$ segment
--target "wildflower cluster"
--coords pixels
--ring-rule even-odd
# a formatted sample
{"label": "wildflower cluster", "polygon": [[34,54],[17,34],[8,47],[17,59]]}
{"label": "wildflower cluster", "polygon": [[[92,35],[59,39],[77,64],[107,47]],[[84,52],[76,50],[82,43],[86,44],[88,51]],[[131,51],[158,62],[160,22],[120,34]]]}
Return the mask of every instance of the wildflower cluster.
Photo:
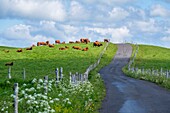
{"label": "wildflower cluster", "polygon": [[[69,84],[65,82],[67,81],[63,81],[56,83],[56,81],[54,79],[47,81],[40,79],[35,79],[35,78],[28,84],[23,84],[19,89],[18,99],[19,105],[19,111],[30,113],[46,113],[65,112],[72,112],[76,109],[75,113],[76,112],[80,112],[85,110],[89,112],[89,111],[93,111],[93,109],[90,109],[91,105],[93,102],[93,87],[91,83],[87,81],[87,82],[76,84]],[[8,105],[7,105],[5,101],[4,106],[1,110],[1,112],[7,111],[7,112],[4,113],[8,113]],[[11,93],[11,97],[13,98],[16,96],[12,94]],[[44,91],[47,90],[47,92]]]}

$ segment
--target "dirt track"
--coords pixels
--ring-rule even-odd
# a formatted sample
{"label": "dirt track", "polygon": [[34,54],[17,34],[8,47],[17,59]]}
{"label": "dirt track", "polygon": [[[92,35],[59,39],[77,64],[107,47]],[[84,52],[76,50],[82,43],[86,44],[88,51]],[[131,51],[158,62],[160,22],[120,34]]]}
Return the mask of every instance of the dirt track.
{"label": "dirt track", "polygon": [[107,66],[100,70],[100,73],[105,83],[106,87],[106,96],[103,102],[102,107],[99,112],[102,113],[170,113],[170,91],[168,91],[152,83],[146,81],[138,80],[131,78],[130,78],[123,74],[122,69],[122,67],[126,65],[128,62],[132,52],[132,48],[130,45],[126,44],[118,44],[118,50],[114,58],[111,63]]}

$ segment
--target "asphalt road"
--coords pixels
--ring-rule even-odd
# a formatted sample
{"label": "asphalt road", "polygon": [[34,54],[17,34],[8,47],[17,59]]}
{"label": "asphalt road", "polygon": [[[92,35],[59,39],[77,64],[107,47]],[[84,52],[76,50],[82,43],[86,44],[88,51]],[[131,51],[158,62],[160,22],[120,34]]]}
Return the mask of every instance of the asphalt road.
{"label": "asphalt road", "polygon": [[123,74],[122,69],[129,61],[132,51],[132,47],[128,44],[118,44],[118,50],[115,56],[109,65],[100,70],[100,73],[104,81],[106,88],[106,96],[104,100],[103,99],[102,108],[98,111],[101,113],[170,113],[170,91],[167,90],[156,85],[156,84],[141,80],[137,80],[129,77]]}

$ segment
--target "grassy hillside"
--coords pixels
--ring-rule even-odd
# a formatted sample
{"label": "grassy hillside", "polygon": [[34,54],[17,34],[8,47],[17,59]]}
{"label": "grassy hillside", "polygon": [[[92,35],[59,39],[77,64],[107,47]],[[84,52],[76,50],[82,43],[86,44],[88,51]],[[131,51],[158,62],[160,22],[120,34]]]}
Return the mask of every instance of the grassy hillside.
{"label": "grassy hillside", "polygon": [[170,69],[170,49],[165,48],[161,47],[153,46],[143,45],[139,45],[139,51],[135,60],[135,66],[149,68],[161,69],[159,68],[162,67],[164,69]]}
{"label": "grassy hillside", "polygon": [[[32,79],[38,77],[42,77],[46,75],[48,75],[52,77],[55,73],[54,72],[55,68],[59,67],[63,67],[64,71],[64,74],[67,75],[70,71],[74,73],[77,71],[81,73],[85,72],[85,70],[88,66],[96,61],[98,57],[100,52],[103,50],[104,46],[100,47],[92,47],[92,43],[88,44],[66,44],[57,45],[56,44],[54,48],[49,48],[48,46],[34,47],[33,50],[29,51],[24,49],[24,51],[20,53],[16,52],[17,48],[7,48],[1,47],[0,50],[0,75],[1,81],[5,79],[7,75],[8,71],[8,67],[4,66],[6,62],[14,62],[14,64],[12,67],[12,74],[11,72],[12,78],[22,79],[22,73],[24,67],[26,71],[26,76],[27,80]],[[79,46],[83,48],[88,47],[89,47],[89,51],[84,51],[72,49],[73,45]],[[59,50],[59,47],[63,47],[68,45],[69,49],[67,50]],[[5,50],[9,50],[9,52],[7,53],[3,51]]]}
{"label": "grassy hillside", "polygon": [[[82,73],[85,72],[86,68],[93,63],[97,61],[100,53],[103,49],[106,43],[103,43],[104,46],[98,47],[93,47],[92,43],[88,44],[67,44],[57,45],[56,44],[54,48],[50,48],[47,46],[36,47],[32,49],[34,50],[28,51],[24,50],[21,54],[16,52],[17,48],[0,47],[0,78],[1,76],[0,82],[1,86],[0,91],[1,100],[0,98],[0,108],[5,108],[7,102],[4,103],[5,100],[9,100],[8,107],[8,112],[12,112],[12,104],[9,102],[12,102],[12,99],[9,94],[13,94],[12,88],[14,82],[18,82],[20,87],[20,92],[28,90],[38,85],[37,82],[33,83],[32,78],[42,79],[46,75],[48,75],[50,79],[55,79],[55,73],[54,71],[56,67],[63,67],[64,73],[64,77],[68,78],[68,74],[71,70],[72,73],[78,72]],[[106,65],[110,62],[117,50],[116,46],[112,44],[109,44],[108,48],[101,60],[100,64],[96,69],[91,72],[89,76],[90,84],[88,82],[87,84],[74,87],[66,85],[65,83],[59,84],[57,89],[53,87],[52,92],[47,93],[49,98],[56,98],[63,100],[54,104],[50,104],[51,108],[53,108],[56,112],[61,113],[65,112],[66,113],[70,113],[74,111],[75,113],[84,112],[95,112],[100,106],[101,101],[104,97],[105,93],[104,85],[102,80],[98,74],[99,69]],[[19,111],[25,111],[32,109],[34,106],[34,104],[27,105],[28,99],[21,102],[23,103],[19,103]],[[7,79],[8,67],[4,66],[6,62],[10,62],[12,61],[15,63],[12,67],[12,79],[10,80]],[[71,49],[73,45],[79,46],[83,48],[88,47],[90,51],[83,51]],[[26,80],[22,80],[22,71],[24,67],[26,70]],[[59,51],[58,47],[63,47],[65,46],[69,46],[69,49],[64,51]],[[36,93],[31,92],[27,95],[32,95]],[[24,90],[24,83],[28,84]],[[68,98],[71,105],[68,105]],[[21,99],[23,94],[19,94]],[[4,52],[9,49],[8,53]],[[60,93],[63,95],[59,98]],[[53,81],[51,82],[56,84]],[[41,108],[36,108],[39,109]]]}
{"label": "grassy hillside", "polygon": [[[141,69],[144,68],[145,70],[147,69],[151,69],[158,70],[160,73],[161,66],[164,71],[165,71],[170,69],[170,49],[161,47],[145,45],[139,45],[139,50],[135,59],[134,64],[133,62],[132,67],[137,67]],[[139,73],[141,74],[133,73],[128,71],[127,66],[123,68],[123,72],[127,75],[135,78],[147,80],[153,82],[166,88],[170,89],[170,78],[167,79],[166,76],[157,76],[146,74]],[[134,54],[135,49],[136,51],[136,46],[134,45],[132,45],[133,49],[133,53],[132,58]]]}

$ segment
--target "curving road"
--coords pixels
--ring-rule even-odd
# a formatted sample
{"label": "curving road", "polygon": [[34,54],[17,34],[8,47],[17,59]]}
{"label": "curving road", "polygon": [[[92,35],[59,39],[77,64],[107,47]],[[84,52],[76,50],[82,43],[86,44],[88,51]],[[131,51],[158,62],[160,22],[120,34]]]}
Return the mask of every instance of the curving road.
{"label": "curving road", "polygon": [[104,81],[106,88],[106,96],[104,100],[103,99],[102,108],[98,111],[101,113],[170,113],[170,91],[168,91],[152,83],[146,81],[138,80],[131,78],[130,78],[123,74],[122,69],[128,62],[132,52],[132,47],[128,44],[118,44],[118,50],[114,58],[111,63],[107,66],[100,70],[100,73]]}

